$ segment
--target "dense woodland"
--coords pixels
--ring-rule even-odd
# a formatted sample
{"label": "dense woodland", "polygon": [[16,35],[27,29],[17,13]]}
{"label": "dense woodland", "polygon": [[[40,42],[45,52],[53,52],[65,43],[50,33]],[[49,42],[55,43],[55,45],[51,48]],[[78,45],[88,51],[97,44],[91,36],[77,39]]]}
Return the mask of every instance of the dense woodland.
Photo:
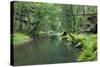
{"label": "dense woodland", "polygon": [[[85,30],[90,28],[85,27],[86,25],[84,26],[85,28],[82,29],[82,25],[85,24],[87,24],[88,27],[92,25],[93,24],[91,23],[96,24],[96,20],[95,22],[97,10],[96,7],[90,6],[81,6],[83,5],[78,6],[74,5],[76,6],[71,5],[67,4],[69,5],[62,4],[62,5],[57,4],[53,4],[39,3],[27,3],[19,2],[17,3],[18,2],[14,3],[14,22],[13,26],[14,32],[21,32],[25,33],[29,35],[35,35],[41,31],[42,32],[64,32],[62,31],[71,32],[79,32],[83,30],[83,29]],[[92,18],[93,16],[93,20]]]}
{"label": "dense woodland", "polygon": [[[59,33],[63,41],[64,38],[66,41],[70,41],[73,44],[75,44],[75,47],[79,49],[80,49],[79,58],[78,57],[77,61],[85,61],[96,60],[97,50],[97,41],[96,43],[97,37],[97,7],[95,6],[80,5],[62,4],[57,4],[45,3],[27,2],[14,2],[13,5],[14,10],[13,21],[13,31],[15,44],[19,43],[19,40],[22,41],[26,40],[24,39],[23,39],[24,37],[29,39],[32,38],[45,36],[50,36],[51,34],[55,34]],[[21,38],[22,37],[22,40]],[[91,45],[88,45],[89,44]]]}

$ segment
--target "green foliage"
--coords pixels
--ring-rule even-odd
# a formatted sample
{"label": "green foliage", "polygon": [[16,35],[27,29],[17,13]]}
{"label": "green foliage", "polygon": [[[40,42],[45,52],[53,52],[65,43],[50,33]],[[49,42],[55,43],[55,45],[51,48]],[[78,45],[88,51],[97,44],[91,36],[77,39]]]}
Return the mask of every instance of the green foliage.
{"label": "green foliage", "polygon": [[70,33],[74,38],[74,39],[68,34],[67,36],[63,36],[62,38],[66,38],[67,40],[71,42],[72,41],[76,41],[74,40],[78,41],[82,41],[84,39],[84,35],[86,34],[80,34],[74,33]]}
{"label": "green foliage", "polygon": [[28,36],[24,34],[20,33],[14,33],[13,36],[13,43],[14,45],[26,42],[32,39]]}
{"label": "green foliage", "polygon": [[92,13],[96,13],[96,11],[97,11],[95,6],[90,6],[74,5],[58,4],[44,3],[26,2],[14,2],[14,26],[13,24],[14,31],[26,33],[30,35],[30,34],[34,34],[40,31],[48,32],[50,30],[57,32],[61,32],[65,30],[68,32],[79,32],[82,24],[85,22],[86,22],[86,17],[88,17],[83,14]]}
{"label": "green foliage", "polygon": [[[61,33],[63,36],[60,37],[66,41],[66,40],[72,44],[73,45],[80,50],[80,52],[77,61],[85,61],[96,60],[97,50],[97,36],[93,34],[88,34],[82,33],[84,34],[77,34],[81,31],[82,23],[83,25],[86,21],[87,23],[87,17],[90,15],[84,15],[87,14],[97,13],[97,7],[93,6],[89,6],[83,5],[85,6],[79,5],[73,5],[59,4],[43,3],[27,2],[14,2],[14,16],[13,21],[14,19],[13,26],[14,32],[13,36],[14,44],[19,44],[28,41],[32,38],[36,36],[41,36],[51,34]],[[63,31],[66,31],[66,33],[65,35],[63,35]],[[31,38],[29,37],[30,35],[31,37]],[[16,33],[17,32],[19,33]],[[68,33],[68,36],[67,34]],[[73,34],[70,34],[71,33]],[[26,34],[28,35],[25,35]]]}
{"label": "green foliage", "polygon": [[[67,41],[72,42],[72,44],[74,44],[74,46],[80,50],[80,51],[77,61],[93,61],[97,59],[97,36],[94,34],[79,34],[75,33],[71,35],[74,36],[75,39],[72,39],[69,35],[62,37],[62,39],[66,39]],[[73,42],[74,42],[74,43],[73,43]]]}
{"label": "green foliage", "polygon": [[97,59],[97,36],[93,34],[88,34],[90,35],[86,34],[84,36],[84,40],[82,40],[83,44],[82,53],[81,51],[78,59],[78,61],[93,61]]}

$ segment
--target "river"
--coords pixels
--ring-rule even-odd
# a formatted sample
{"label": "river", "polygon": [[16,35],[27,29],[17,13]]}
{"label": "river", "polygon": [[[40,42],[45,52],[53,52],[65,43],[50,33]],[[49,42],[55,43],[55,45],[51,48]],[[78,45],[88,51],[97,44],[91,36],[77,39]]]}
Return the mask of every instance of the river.
{"label": "river", "polygon": [[77,58],[79,50],[76,48],[70,43],[65,40],[59,39],[61,38],[56,36],[53,36],[49,37],[43,37],[35,38],[30,41],[26,43],[21,44],[17,46],[14,46],[14,65],[29,65],[40,64],[44,64],[59,63],[74,62],[78,61],[77,60]]}

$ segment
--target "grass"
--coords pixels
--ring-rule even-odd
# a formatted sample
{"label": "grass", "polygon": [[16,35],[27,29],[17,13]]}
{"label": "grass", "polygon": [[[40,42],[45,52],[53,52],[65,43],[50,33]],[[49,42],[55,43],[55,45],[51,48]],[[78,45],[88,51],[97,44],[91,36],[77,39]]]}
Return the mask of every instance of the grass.
{"label": "grass", "polygon": [[14,33],[13,36],[13,44],[18,44],[23,43],[30,40],[31,38],[28,36],[24,34],[17,32],[19,33]]}
{"label": "grass", "polygon": [[65,39],[71,42],[76,42],[76,45],[74,46],[78,47],[76,46],[80,47],[80,46],[82,47],[78,49],[81,49],[79,53],[77,61],[95,61],[97,58],[97,35],[95,34],[79,34],[73,33],[75,34],[71,34],[76,38],[74,40],[69,36],[62,37]]}

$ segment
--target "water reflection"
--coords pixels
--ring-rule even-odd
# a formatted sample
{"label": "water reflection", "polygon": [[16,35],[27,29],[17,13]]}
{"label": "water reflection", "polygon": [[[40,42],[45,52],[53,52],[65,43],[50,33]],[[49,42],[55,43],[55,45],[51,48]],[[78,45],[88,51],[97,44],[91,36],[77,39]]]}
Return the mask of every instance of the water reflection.
{"label": "water reflection", "polygon": [[51,36],[50,38],[46,37],[48,38],[36,38],[33,40],[29,42],[25,43],[22,45],[22,44],[19,46],[15,46],[14,49],[14,61],[15,65],[21,65],[36,64],[40,64],[55,63],[70,62],[75,62],[77,57],[78,50],[69,43],[67,41],[59,39],[61,38],[57,36]]}

